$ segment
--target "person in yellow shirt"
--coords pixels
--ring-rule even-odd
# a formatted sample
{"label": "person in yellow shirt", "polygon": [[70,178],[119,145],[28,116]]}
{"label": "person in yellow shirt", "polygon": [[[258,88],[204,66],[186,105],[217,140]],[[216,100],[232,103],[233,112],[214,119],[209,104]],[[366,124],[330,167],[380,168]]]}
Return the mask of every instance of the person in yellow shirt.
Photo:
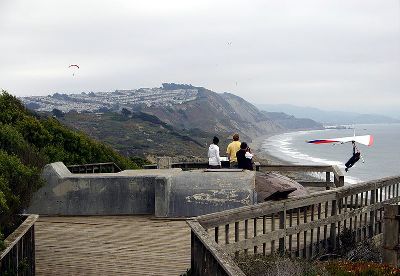
{"label": "person in yellow shirt", "polygon": [[230,162],[230,167],[237,168],[238,165],[237,160],[236,154],[240,149],[241,142],[239,140],[239,133],[238,135],[237,133],[233,135],[233,141],[228,145],[227,150],[227,155]]}

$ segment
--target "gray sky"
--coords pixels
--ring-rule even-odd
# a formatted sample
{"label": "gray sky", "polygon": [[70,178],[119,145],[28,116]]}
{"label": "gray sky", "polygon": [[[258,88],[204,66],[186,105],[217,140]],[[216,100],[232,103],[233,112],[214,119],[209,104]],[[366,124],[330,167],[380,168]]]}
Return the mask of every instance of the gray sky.
{"label": "gray sky", "polygon": [[[213,0],[148,0],[144,1],[58,0],[0,0],[0,87],[17,96],[52,94],[56,92],[73,93],[84,91],[112,91],[116,89],[134,89],[142,87],[158,87],[164,82],[188,83],[198,86],[203,86],[217,92],[230,92],[240,96],[253,103],[289,104],[319,107],[330,110],[348,110],[362,112],[395,113],[400,105],[400,7],[399,0],[255,0],[251,1]],[[73,77],[69,64],[79,64],[80,68]]]}

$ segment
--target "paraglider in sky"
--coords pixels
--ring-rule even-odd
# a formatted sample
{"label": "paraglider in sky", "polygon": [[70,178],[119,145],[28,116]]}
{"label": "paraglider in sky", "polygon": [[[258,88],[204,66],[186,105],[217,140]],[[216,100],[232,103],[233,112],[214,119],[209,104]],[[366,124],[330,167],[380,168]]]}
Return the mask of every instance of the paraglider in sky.
{"label": "paraglider in sky", "polygon": [[79,65],[75,64],[71,64],[71,66],[70,64],[68,68],[72,68],[73,70],[73,77],[75,74],[76,70],[78,70],[80,68]]}

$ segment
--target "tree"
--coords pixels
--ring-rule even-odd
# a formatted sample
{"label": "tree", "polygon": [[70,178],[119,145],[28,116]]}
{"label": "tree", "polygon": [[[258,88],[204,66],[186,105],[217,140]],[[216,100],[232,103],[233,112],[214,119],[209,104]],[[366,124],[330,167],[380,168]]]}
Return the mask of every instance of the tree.
{"label": "tree", "polygon": [[121,112],[124,117],[128,117],[133,113],[131,111],[125,108],[123,108]]}
{"label": "tree", "polygon": [[52,114],[57,118],[59,118],[64,117],[64,113],[60,110],[55,108],[52,110]]}

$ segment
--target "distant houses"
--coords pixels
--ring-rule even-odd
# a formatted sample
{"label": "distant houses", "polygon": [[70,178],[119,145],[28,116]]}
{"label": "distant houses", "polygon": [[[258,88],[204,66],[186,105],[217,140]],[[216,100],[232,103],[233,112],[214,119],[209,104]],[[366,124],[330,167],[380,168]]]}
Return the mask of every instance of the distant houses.
{"label": "distant houses", "polygon": [[135,90],[117,90],[114,92],[106,92],[71,94],[70,95],[57,93],[47,96],[34,96],[21,98],[22,102],[29,108],[34,110],[51,112],[52,110],[57,109],[63,112],[67,112],[74,110],[79,113],[84,112],[94,112],[105,109],[113,111],[119,111],[125,108],[130,110],[134,106],[142,105],[147,107],[154,106],[172,106],[196,99],[199,90],[195,87],[184,89],[183,88],[171,90],[163,88],[142,88]]}

